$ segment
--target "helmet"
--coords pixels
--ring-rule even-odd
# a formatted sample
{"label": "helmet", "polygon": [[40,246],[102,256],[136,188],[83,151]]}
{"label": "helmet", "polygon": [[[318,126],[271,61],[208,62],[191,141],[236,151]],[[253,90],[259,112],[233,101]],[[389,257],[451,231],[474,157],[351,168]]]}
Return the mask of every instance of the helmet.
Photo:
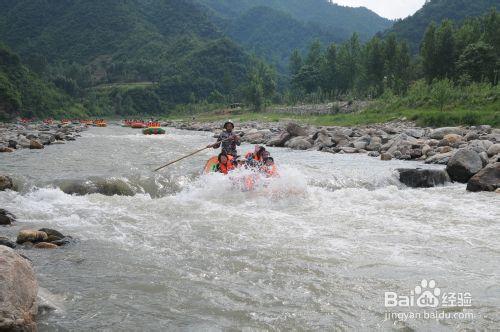
{"label": "helmet", "polygon": [[226,129],[226,126],[230,124],[233,126],[234,129],[234,123],[230,120],[228,120],[224,123],[223,128],[224,129]]}

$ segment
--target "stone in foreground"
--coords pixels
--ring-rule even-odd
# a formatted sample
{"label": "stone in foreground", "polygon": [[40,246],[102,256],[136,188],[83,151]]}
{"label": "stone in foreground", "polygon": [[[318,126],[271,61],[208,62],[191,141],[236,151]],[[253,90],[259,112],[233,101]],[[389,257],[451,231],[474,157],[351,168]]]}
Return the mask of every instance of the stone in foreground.
{"label": "stone in foreground", "polygon": [[0,246],[0,331],[36,331],[36,326],[35,319],[37,312],[37,297],[38,287],[34,272],[28,261],[13,250],[5,246]]}
{"label": "stone in foreground", "polygon": [[468,181],[467,186],[467,190],[472,192],[487,191],[497,191],[500,187],[500,162],[498,162],[493,164],[489,165],[476,174]]}
{"label": "stone in foreground", "polygon": [[423,169],[416,168],[418,169],[398,169],[399,175],[399,179],[401,182],[409,187],[416,188],[428,188],[433,187],[438,185],[442,185],[451,180],[445,170]]}

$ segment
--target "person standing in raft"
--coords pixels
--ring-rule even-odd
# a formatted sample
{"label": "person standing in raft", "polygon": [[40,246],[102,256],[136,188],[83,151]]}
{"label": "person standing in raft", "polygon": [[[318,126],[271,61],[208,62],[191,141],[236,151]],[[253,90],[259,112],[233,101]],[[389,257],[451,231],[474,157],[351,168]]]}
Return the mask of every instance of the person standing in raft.
{"label": "person standing in raft", "polygon": [[233,132],[234,128],[234,123],[229,120],[223,126],[224,130],[219,136],[216,143],[206,147],[213,147],[215,150],[222,146],[222,150],[221,152],[233,157],[234,160],[238,156],[236,147],[241,145],[240,137]]}

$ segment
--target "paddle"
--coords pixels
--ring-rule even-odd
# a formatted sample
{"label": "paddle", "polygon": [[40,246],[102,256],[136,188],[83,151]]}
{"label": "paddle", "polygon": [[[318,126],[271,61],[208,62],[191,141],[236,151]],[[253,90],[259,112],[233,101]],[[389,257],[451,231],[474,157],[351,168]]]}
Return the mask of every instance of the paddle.
{"label": "paddle", "polygon": [[192,156],[212,147],[217,144],[222,143],[231,139],[231,137],[230,137],[226,139],[225,139],[203,148],[195,151],[191,153],[180,158],[170,162],[165,165],[158,168],[154,170],[154,172],[158,171],[173,164]]}

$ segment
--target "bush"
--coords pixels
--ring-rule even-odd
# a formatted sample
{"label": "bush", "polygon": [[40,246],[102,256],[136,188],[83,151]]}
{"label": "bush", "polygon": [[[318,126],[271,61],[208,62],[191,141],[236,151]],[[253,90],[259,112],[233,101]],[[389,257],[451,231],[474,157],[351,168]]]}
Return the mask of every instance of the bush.
{"label": "bush", "polygon": [[440,110],[443,111],[445,107],[450,104],[456,95],[454,86],[452,81],[448,79],[442,79],[444,80],[434,81],[430,88],[431,95],[431,99],[435,107],[436,105]]}

